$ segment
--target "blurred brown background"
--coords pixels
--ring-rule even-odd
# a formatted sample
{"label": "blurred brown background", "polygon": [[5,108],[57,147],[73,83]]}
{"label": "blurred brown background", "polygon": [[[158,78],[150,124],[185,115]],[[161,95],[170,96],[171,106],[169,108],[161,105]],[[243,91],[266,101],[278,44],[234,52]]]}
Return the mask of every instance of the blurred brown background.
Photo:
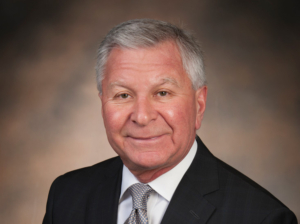
{"label": "blurred brown background", "polygon": [[68,171],[96,163],[115,155],[107,142],[101,116],[101,106],[97,94],[94,71],[96,49],[101,39],[112,27],[125,20],[144,17],[165,20],[182,26],[192,31],[200,40],[205,53],[206,68],[209,84],[208,105],[203,125],[198,133],[213,153],[250,177],[266,188],[294,211],[299,219],[300,215],[300,64],[300,6],[299,1],[281,0],[240,1],[236,0],[192,0],[188,1],[174,0],[126,0],[121,1],[38,0],[2,0],[0,4],[0,118],[0,224],[37,224],[42,222],[49,188],[55,177]]}

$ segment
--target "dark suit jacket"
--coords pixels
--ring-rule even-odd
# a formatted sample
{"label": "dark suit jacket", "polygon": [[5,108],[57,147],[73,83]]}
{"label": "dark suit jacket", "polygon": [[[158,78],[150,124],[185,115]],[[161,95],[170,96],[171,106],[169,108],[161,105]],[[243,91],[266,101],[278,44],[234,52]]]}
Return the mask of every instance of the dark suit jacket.
{"label": "dark suit jacket", "polygon": [[[223,162],[213,156],[197,136],[198,149],[197,153],[190,167],[182,179],[173,196],[162,220],[162,224],[266,224],[270,223],[275,224],[296,224],[297,220],[294,214],[284,205],[267,191],[245,176]],[[122,176],[122,162],[120,158],[116,157],[90,167],[85,168],[70,172],[57,178],[53,183],[50,190],[45,217],[44,218],[43,224],[114,224],[117,220],[118,200],[119,200]]]}

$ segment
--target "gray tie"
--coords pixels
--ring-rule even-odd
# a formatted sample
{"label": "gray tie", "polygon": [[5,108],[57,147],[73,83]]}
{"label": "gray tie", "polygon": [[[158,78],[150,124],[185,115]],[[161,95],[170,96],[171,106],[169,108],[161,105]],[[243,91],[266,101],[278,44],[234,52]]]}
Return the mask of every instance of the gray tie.
{"label": "gray tie", "polygon": [[147,209],[147,201],[150,194],[153,190],[152,189],[149,185],[146,185],[139,183],[133,185],[128,189],[132,197],[133,207],[132,206],[132,211],[129,217],[125,222],[125,224],[148,224]]}

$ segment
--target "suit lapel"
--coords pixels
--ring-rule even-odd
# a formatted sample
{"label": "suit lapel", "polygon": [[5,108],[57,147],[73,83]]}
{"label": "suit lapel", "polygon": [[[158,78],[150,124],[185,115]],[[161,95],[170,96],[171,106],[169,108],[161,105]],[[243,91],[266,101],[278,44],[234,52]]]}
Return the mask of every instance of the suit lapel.
{"label": "suit lapel", "polygon": [[117,223],[117,219],[118,205],[120,195],[122,176],[122,161],[118,158],[115,162],[108,167],[104,178],[97,183],[94,187],[90,193],[90,196],[87,202],[86,215],[86,224],[104,224],[109,223],[113,224]]}
{"label": "suit lapel", "polygon": [[217,165],[215,159],[202,142],[198,136],[197,137],[198,149],[195,157],[191,165],[178,186],[173,196],[167,209],[161,224],[178,224],[183,223],[196,224],[205,224],[215,210],[215,207],[205,199],[205,195],[217,191],[219,187]]}
{"label": "suit lapel", "polygon": [[180,224],[178,223],[187,224],[185,223],[194,224],[204,224],[211,215],[216,208],[208,202],[198,191],[196,191],[189,180],[188,181],[186,175],[178,187],[171,201],[165,214],[161,224]]}

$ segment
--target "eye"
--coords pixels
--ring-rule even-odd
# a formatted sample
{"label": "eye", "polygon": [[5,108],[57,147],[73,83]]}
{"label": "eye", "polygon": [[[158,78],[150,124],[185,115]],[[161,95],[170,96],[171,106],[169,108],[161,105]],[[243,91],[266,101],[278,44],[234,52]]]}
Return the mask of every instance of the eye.
{"label": "eye", "polygon": [[157,94],[160,96],[166,96],[168,93],[165,91],[161,91]]}
{"label": "eye", "polygon": [[118,96],[121,97],[123,99],[125,99],[129,97],[129,95],[125,93],[123,93]]}

